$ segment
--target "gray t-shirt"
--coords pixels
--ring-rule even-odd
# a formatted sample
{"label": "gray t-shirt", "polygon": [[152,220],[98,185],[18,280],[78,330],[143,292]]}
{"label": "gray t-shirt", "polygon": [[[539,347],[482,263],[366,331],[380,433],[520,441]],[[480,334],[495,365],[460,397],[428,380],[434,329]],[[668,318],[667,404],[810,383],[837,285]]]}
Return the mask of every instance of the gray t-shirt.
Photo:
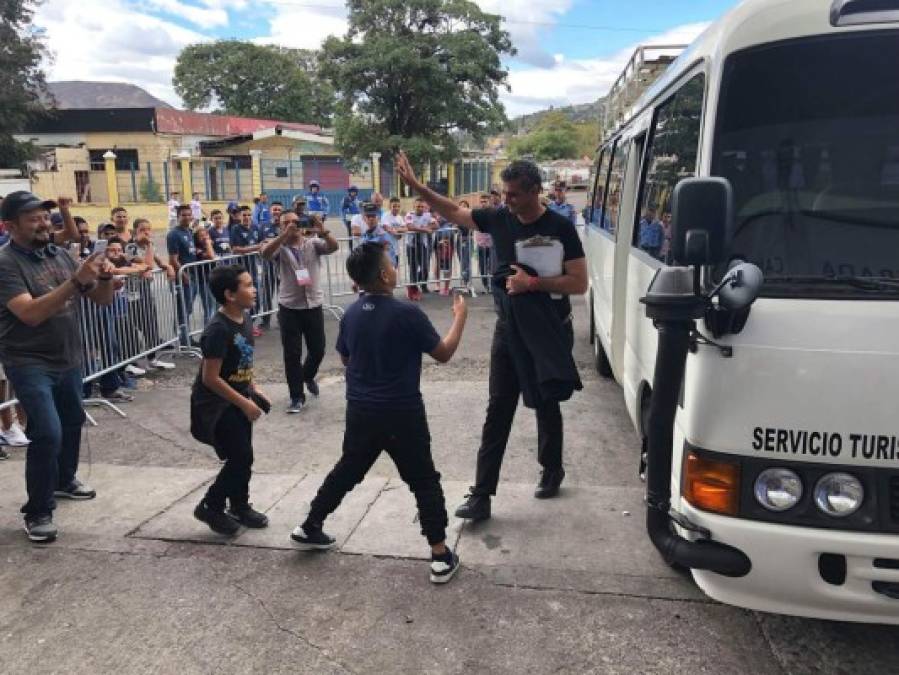
{"label": "gray t-shirt", "polygon": [[321,274],[320,265],[320,257],[327,249],[327,244],[323,239],[317,238],[305,238],[298,248],[282,246],[275,255],[279,268],[280,282],[278,300],[280,305],[290,309],[309,309],[322,307],[324,295],[320,285]]}
{"label": "gray t-shirt", "polygon": [[82,361],[82,344],[79,319],[79,299],[77,294],[69,300],[63,310],[36,327],[30,327],[18,319],[7,307],[11,299],[26,292],[35,298],[41,297],[59,286],[69,282],[77,268],[75,261],[61,248],[55,256],[46,254],[42,259],[11,244],[0,248],[0,361],[5,367],[40,366],[57,372],[80,366]]}

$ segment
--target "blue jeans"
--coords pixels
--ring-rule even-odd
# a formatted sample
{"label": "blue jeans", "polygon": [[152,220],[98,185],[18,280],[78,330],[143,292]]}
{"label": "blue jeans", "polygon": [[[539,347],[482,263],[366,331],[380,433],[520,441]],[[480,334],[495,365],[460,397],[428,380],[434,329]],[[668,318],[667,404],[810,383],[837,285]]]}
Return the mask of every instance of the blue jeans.
{"label": "blue jeans", "polygon": [[182,282],[177,288],[183,293],[184,299],[183,307],[180,301],[176,303],[176,310],[179,326],[179,334],[181,345],[185,347],[190,347],[190,322],[197,290],[195,283],[183,283],[183,279]]}
{"label": "blue jeans", "polygon": [[81,395],[82,381],[80,367],[58,372],[35,366],[5,367],[6,375],[28,417],[28,436],[31,442],[26,453],[26,484],[28,500],[21,510],[27,516],[50,515],[55,508],[54,490],[68,486],[75,478],[79,462],[81,430],[85,418]]}

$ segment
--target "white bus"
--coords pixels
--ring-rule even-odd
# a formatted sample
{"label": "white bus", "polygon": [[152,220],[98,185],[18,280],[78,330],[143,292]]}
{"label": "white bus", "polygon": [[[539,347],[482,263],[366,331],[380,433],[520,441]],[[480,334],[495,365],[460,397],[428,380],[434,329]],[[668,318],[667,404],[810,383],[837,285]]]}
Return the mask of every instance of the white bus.
{"label": "white bus", "polygon": [[[849,621],[899,623],[899,76],[899,0],[746,0],[704,32],[644,94],[597,153],[585,238],[590,272],[590,321],[598,371],[620,382],[630,416],[644,441],[656,358],[657,333],[640,302],[658,269],[673,264],[667,223],[674,187],[685,177],[721,176],[732,185],[733,226],[725,233],[727,257],[755,262],[766,275],[760,296],[747,312],[718,312],[696,322],[700,333],[726,349],[699,343],[689,354],[675,420],[671,478],[671,512],[677,535],[693,542],[703,536],[741,551],[751,562],[749,572],[734,577],[693,568],[693,579],[706,594],[722,602],[763,611]],[[713,287],[727,268],[726,262],[701,268],[703,288]]]}

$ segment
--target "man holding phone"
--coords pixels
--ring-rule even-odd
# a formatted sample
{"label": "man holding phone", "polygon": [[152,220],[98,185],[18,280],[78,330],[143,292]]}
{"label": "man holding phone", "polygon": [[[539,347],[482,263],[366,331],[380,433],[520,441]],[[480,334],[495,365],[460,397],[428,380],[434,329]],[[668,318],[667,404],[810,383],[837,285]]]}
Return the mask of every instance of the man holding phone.
{"label": "man holding phone", "polygon": [[[310,229],[301,229],[300,218],[297,214],[288,212],[281,216],[282,230],[278,237],[266,243],[261,252],[263,259],[275,261],[279,272],[278,315],[283,351],[285,372],[290,396],[289,414],[299,413],[306,403],[305,388],[314,396],[318,395],[319,389],[315,379],[324,356],[325,340],[323,309],[324,294],[320,286],[320,257],[336,252],[340,245],[328,230],[322,229],[321,221],[316,216],[309,219]],[[303,361],[303,340],[307,347],[307,358]]]}

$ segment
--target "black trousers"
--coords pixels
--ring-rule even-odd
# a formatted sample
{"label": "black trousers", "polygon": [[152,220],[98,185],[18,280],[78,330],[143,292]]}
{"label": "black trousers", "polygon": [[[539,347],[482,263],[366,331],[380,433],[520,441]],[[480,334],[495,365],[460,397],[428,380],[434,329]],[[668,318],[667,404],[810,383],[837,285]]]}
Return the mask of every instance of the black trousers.
{"label": "black trousers", "polygon": [[[323,311],[321,307],[309,309],[291,309],[279,305],[278,316],[283,352],[285,374],[291,399],[304,399],[304,383],[313,380],[316,376],[325,354],[325,335]],[[303,340],[307,347],[307,358],[303,361]]]}
{"label": "black trousers", "polygon": [[[483,428],[481,445],[477,457],[476,480],[471,494],[486,495],[496,495],[501,467],[521,391],[518,378],[505,335],[504,323],[498,321],[492,342],[489,381],[489,400],[486,418]],[[538,463],[545,469],[553,470],[562,467],[563,435],[563,421],[559,402],[547,402],[536,409],[537,429]],[[573,330],[570,322],[567,326],[570,347],[573,347]]]}
{"label": "black trousers", "polygon": [[214,435],[214,448],[219,458],[226,460],[215,480],[206,493],[205,500],[209,507],[216,510],[224,510],[226,499],[230,502],[232,509],[239,509],[248,505],[251,470],[254,458],[252,444],[252,423],[236,406],[230,405],[222,414],[215,428]]}
{"label": "black trousers", "polygon": [[326,478],[312,502],[306,524],[320,528],[325,520],[339,505],[346,494],[361,482],[382,451],[387,451],[416,500],[422,532],[430,545],[445,541],[445,530],[448,522],[440,476],[434,465],[431,453],[431,440],[424,407],[416,410],[362,409],[351,405],[347,407],[346,424],[342,456]]}

